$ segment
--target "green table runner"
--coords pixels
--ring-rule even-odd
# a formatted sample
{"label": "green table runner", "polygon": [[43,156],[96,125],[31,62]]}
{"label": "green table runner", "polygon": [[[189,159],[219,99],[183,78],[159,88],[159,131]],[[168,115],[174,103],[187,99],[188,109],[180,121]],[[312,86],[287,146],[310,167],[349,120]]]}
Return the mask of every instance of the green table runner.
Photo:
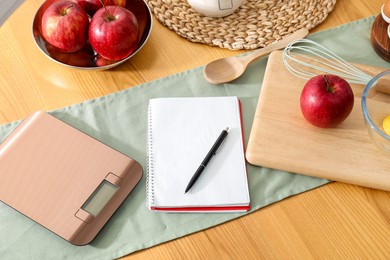
{"label": "green table runner", "polygon": [[[245,75],[231,84],[216,87],[206,82],[202,75],[202,67],[180,73],[106,96],[52,111],[53,115],[140,162],[145,172],[143,179],[101,231],[91,244],[80,247],[74,246],[4,204],[0,202],[0,255],[2,259],[112,259],[225,222],[243,215],[238,213],[230,214],[172,214],[147,211],[145,198],[146,162],[146,146],[147,106],[150,98],[163,97],[214,96],[238,96],[242,103],[245,143],[247,143],[266,65],[267,60],[263,59],[251,65]],[[248,175],[252,208],[251,212],[295,194],[315,188],[328,182],[327,180],[314,178],[265,168],[248,165]],[[369,40],[369,35],[374,16],[309,36],[309,38],[321,43],[349,61],[379,66],[388,67],[388,63],[380,59],[372,49]],[[0,126],[0,139],[4,140],[19,122],[16,122]]]}

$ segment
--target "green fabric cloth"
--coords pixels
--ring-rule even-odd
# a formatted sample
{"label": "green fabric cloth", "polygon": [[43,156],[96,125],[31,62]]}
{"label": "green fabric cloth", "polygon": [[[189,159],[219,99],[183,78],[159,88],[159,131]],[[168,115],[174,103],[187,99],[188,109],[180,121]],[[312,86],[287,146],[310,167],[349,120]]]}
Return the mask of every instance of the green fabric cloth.
{"label": "green fabric cloth", "polygon": [[[72,245],[4,204],[0,202],[0,255],[2,259],[65,259],[112,259],[219,224],[244,215],[239,213],[199,214],[175,214],[149,211],[146,206],[146,172],[143,179],[101,231],[91,244],[79,247]],[[51,114],[140,162],[146,171],[146,145],[147,108],[149,99],[159,97],[224,96],[238,96],[242,103],[245,143],[247,143],[266,65],[268,59],[263,59],[251,65],[243,77],[230,84],[215,87],[204,80],[201,67],[180,73],[96,99],[52,111]],[[248,165],[248,175],[252,208],[251,212],[290,196],[315,188],[328,182],[327,180]],[[385,67],[389,65],[377,56],[370,45],[369,35],[374,16],[322,32],[310,35],[309,38],[321,43],[351,62],[357,62]],[[16,122],[0,126],[0,139],[4,140],[19,122]],[[304,160],[296,162],[302,164]]]}

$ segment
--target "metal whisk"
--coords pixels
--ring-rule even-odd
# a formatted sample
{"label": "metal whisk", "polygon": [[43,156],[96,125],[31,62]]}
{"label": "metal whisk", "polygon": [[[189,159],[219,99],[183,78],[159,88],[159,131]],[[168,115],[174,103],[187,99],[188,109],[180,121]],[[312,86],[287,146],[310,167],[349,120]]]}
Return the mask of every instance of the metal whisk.
{"label": "metal whisk", "polygon": [[372,76],[368,75],[347,62],[339,56],[320,44],[308,39],[292,41],[283,51],[283,62],[289,71],[298,77],[305,79],[309,79],[320,74],[332,74],[337,75],[345,79],[351,84],[367,84],[372,78]]}

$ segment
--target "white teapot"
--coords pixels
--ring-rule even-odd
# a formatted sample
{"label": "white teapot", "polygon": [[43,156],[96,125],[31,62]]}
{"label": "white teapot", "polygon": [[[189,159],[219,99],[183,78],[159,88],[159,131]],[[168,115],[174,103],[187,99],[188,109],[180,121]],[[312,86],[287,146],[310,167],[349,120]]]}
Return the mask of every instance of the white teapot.
{"label": "white teapot", "polygon": [[213,17],[223,17],[233,13],[234,11],[238,9],[241,4],[242,4],[243,0],[188,0],[189,5],[197,12],[206,16]]}

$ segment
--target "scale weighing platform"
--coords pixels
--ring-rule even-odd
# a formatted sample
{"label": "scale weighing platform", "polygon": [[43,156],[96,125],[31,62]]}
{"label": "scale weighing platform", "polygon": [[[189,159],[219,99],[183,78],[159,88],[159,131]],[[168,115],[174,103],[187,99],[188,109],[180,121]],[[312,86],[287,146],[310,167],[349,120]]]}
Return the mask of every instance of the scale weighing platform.
{"label": "scale weighing platform", "polygon": [[58,235],[73,244],[78,245],[84,245],[90,243],[124,200],[142,178],[142,168],[138,162],[98,141],[45,112],[36,112],[25,119],[0,146],[0,200],[11,207]]}

